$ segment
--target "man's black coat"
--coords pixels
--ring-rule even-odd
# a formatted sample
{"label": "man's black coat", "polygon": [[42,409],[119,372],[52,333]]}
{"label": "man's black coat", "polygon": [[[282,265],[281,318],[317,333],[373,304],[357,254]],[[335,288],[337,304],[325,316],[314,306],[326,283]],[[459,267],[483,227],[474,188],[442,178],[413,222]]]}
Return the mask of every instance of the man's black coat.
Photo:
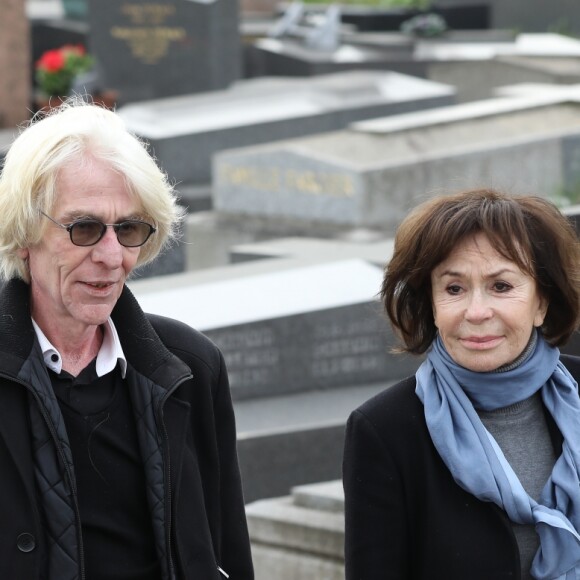
{"label": "man's black coat", "polygon": [[[216,580],[223,577],[217,566],[227,572],[232,580],[252,580],[253,573],[236,450],[235,424],[226,371],[221,353],[207,338],[182,323],[161,317],[144,315],[129,290],[125,289],[112,314],[128,364],[128,375],[134,378],[134,384],[152,384],[163,389],[175,388],[160,410],[160,432],[168,453],[171,478],[165,478],[164,493],[171,510],[166,522],[172,561],[178,579],[195,580]],[[30,320],[28,286],[20,281],[9,281],[0,292],[0,578],[30,580],[41,579],[45,549],[41,507],[37,498],[31,444],[29,405],[36,404],[30,386],[19,378],[25,361],[41,356]]]}

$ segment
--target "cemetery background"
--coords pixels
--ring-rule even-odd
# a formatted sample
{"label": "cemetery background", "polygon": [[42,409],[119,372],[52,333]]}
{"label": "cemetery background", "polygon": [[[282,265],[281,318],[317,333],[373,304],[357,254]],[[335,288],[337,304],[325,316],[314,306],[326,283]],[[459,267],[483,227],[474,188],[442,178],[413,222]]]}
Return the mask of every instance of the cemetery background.
{"label": "cemetery background", "polygon": [[[343,498],[339,479],[345,419],[350,411],[372,395],[414,371],[420,360],[389,354],[394,341],[376,299],[383,268],[392,251],[392,234],[403,215],[426,196],[471,187],[494,185],[516,193],[537,192],[555,199],[576,223],[580,198],[580,40],[580,6],[572,0],[555,0],[529,11],[526,0],[440,0],[431,7],[448,16],[454,27],[436,38],[404,35],[397,29],[381,29],[392,15],[358,7],[299,6],[272,0],[62,0],[0,0],[0,157],[11,141],[18,125],[35,111],[34,63],[45,50],[82,42],[98,62],[97,75],[85,76],[75,88],[94,95],[106,89],[114,91],[117,110],[130,128],[149,143],[189,210],[182,241],[131,281],[131,287],[146,310],[179,318],[204,332],[223,349],[229,369],[238,427],[239,453],[258,580],[263,578],[332,580],[343,577]],[[580,353],[577,337],[567,350]]]}

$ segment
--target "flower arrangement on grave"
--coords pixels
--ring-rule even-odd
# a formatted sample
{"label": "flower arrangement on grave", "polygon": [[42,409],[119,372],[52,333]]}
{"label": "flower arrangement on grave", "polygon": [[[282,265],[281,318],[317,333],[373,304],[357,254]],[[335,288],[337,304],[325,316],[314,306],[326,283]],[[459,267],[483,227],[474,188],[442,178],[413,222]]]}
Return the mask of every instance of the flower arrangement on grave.
{"label": "flower arrangement on grave", "polygon": [[442,16],[434,13],[429,13],[427,14],[420,14],[409,19],[402,23],[400,27],[400,31],[411,36],[425,38],[430,38],[440,36],[446,32],[448,28],[446,21]]}
{"label": "flower arrangement on grave", "polygon": [[35,78],[39,91],[45,96],[59,96],[63,97],[69,94],[74,81],[77,76],[90,70],[93,65],[94,59],[87,53],[82,45],[65,45],[61,47],[44,52],[36,63],[35,70]]}

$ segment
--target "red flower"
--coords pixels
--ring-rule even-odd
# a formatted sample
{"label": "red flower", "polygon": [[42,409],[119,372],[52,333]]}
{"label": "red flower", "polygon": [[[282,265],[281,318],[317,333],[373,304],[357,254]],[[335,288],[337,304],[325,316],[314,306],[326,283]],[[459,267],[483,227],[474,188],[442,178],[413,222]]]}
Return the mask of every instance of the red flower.
{"label": "red flower", "polygon": [[37,64],[38,68],[41,68],[49,72],[56,72],[63,68],[65,62],[65,58],[63,54],[60,50],[50,50],[45,52],[39,60]]}
{"label": "red flower", "polygon": [[65,45],[57,49],[49,50],[42,54],[36,64],[35,79],[40,92],[47,95],[65,96],[69,94],[72,84],[77,76],[90,70],[93,64],[93,59],[86,53],[85,48],[81,45]]}

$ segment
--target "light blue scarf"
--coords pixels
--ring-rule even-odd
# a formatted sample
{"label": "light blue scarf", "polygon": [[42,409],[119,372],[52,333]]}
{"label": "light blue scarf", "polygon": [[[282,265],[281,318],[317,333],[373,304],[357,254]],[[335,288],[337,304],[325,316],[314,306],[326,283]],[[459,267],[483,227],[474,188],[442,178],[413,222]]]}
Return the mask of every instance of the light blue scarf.
{"label": "light blue scarf", "polygon": [[[534,524],[540,539],[540,546],[532,564],[531,575],[538,580],[580,580],[580,432],[580,399],[576,382],[559,360],[559,351],[538,335],[536,346],[530,356],[514,369],[502,372],[481,373],[470,371],[456,364],[447,353],[439,336],[435,340],[425,360],[416,373],[417,384],[416,393],[424,405],[426,423],[435,446],[458,485],[481,500],[493,502],[504,510],[513,523]],[[528,398],[540,389],[543,402],[564,437],[563,449],[537,502],[527,494],[497,443],[483,425],[475,409],[490,410],[505,407]]]}

